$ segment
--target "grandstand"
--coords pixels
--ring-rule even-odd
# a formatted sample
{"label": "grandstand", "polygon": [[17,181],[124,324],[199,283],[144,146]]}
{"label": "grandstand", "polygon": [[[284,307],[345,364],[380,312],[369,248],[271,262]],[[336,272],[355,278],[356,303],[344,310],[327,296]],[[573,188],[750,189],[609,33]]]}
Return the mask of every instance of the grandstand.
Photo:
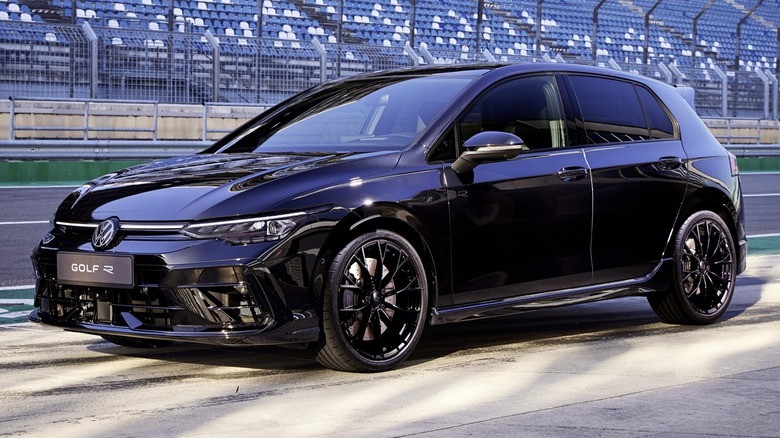
{"label": "grandstand", "polygon": [[508,0],[504,1],[356,0],[0,0],[0,94],[12,98],[93,99],[193,104],[216,102],[235,104],[273,104],[298,91],[325,80],[361,72],[416,65],[488,61],[529,62],[539,59],[593,64],[633,71],[669,82],[693,86],[697,91],[697,109],[703,116],[777,118],[778,32],[780,9],[777,0]]}

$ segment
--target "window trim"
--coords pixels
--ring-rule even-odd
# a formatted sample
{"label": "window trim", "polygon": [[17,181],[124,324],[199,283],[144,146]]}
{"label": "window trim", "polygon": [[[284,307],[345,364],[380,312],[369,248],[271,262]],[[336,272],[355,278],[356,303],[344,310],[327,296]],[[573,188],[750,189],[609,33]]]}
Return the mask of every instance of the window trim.
{"label": "window trim", "polygon": [[[436,139],[426,154],[425,161],[430,164],[439,163],[450,163],[457,159],[462,152],[463,139],[459,124],[468,113],[489,93],[499,87],[511,82],[528,78],[541,77],[548,78],[555,89],[561,115],[565,137],[563,146],[555,147],[530,149],[522,153],[547,152],[557,150],[571,149],[575,145],[572,138],[573,133],[569,124],[570,104],[567,90],[563,88],[560,80],[561,72],[534,72],[514,75],[504,78],[479,91],[462,110],[456,115],[448,126]],[[455,140],[455,156],[447,159],[431,159],[437,149],[446,138],[451,135]]]}
{"label": "window trim", "polygon": [[[587,73],[563,73],[561,78],[571,99],[571,108],[574,112],[573,119],[580,142],[577,146],[584,147],[589,147],[609,145],[643,143],[661,141],[679,141],[681,137],[680,132],[679,123],[669,109],[653,90],[644,83],[626,78],[591,74]],[[579,98],[571,80],[572,77],[588,77],[610,81],[626,83],[632,86],[641,110],[649,136],[652,136],[653,131],[648,117],[648,113],[636,88],[640,87],[647,91],[655,100],[672,124],[673,133],[671,138],[650,138],[643,140],[596,143],[587,143],[587,127],[588,123],[584,118]]]}

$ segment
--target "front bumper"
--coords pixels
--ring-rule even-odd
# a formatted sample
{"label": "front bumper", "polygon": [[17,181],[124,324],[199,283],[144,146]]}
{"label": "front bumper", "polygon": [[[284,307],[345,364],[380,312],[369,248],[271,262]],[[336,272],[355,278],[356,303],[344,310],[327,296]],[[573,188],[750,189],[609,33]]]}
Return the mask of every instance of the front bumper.
{"label": "front bumper", "polygon": [[32,259],[37,277],[34,311],[29,316],[31,321],[54,326],[77,332],[155,340],[179,340],[199,343],[265,345],[312,342],[319,338],[319,317],[307,274],[313,265],[312,251],[293,250],[292,245],[255,245],[233,246],[218,241],[125,239],[113,252],[133,255],[133,285],[129,287],[113,287],[86,282],[81,284],[69,284],[58,279],[57,252],[64,251],[73,254],[100,254],[82,243],[74,247],[65,239],[56,239],[34,250]]}

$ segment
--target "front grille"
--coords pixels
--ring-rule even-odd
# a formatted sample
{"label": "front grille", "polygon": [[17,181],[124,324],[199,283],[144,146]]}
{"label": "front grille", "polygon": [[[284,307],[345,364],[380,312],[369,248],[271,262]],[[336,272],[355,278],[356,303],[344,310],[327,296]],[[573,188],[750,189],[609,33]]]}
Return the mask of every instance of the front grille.
{"label": "front grille", "polygon": [[[61,284],[56,280],[56,268],[53,260],[47,261],[37,260],[37,271],[39,276],[36,297],[39,313],[46,320],[61,324],[83,323],[127,327],[138,329],[161,331],[210,331],[255,329],[266,326],[273,321],[272,314],[253,272],[238,266],[177,270],[170,271],[164,266],[136,264],[135,269],[137,287],[130,289],[121,289]],[[253,277],[247,282],[247,276]]]}

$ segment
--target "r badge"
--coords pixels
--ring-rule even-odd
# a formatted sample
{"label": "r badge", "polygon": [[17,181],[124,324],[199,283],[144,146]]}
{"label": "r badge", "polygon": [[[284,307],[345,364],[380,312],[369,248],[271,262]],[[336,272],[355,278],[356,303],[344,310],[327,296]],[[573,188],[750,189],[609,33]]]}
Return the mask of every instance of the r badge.
{"label": "r badge", "polygon": [[97,250],[106,250],[115,244],[116,237],[120,227],[119,219],[115,217],[107,219],[100,223],[93,233],[92,238],[92,246]]}

